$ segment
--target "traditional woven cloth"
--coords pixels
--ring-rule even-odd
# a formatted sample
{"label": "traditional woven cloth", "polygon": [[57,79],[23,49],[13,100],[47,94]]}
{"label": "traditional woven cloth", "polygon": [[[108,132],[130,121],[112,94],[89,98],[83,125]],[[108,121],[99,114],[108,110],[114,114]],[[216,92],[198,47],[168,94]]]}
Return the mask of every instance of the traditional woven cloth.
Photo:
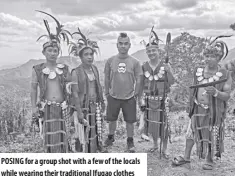
{"label": "traditional woven cloth", "polygon": [[212,157],[214,154],[218,157],[220,157],[222,152],[224,151],[224,146],[223,142],[224,136],[223,132],[224,130],[224,126],[222,122],[221,125],[217,126],[211,126],[211,120],[212,120],[209,109],[205,109],[197,105],[195,108],[194,114],[191,119],[190,126],[188,127],[187,134],[187,138],[189,138],[194,139],[197,145],[197,153],[199,157],[205,156],[208,151],[208,146],[210,146],[210,149],[212,153]]}
{"label": "traditional woven cloth", "polygon": [[44,148],[44,149],[46,153],[63,153],[68,152],[68,139],[67,135],[68,121],[68,117],[69,111],[68,113],[67,109],[62,110],[62,107],[52,104],[50,105],[46,104],[44,108],[43,127]]}
{"label": "traditional woven cloth", "polygon": [[[148,133],[150,133],[153,137],[155,139],[160,138],[162,135],[162,121],[164,113],[162,110],[163,109],[163,105],[162,101],[164,100],[147,99],[147,108],[145,113],[146,115],[147,127]],[[169,126],[167,116],[165,116],[164,121],[165,125],[164,132],[164,138],[167,138],[169,134]]]}

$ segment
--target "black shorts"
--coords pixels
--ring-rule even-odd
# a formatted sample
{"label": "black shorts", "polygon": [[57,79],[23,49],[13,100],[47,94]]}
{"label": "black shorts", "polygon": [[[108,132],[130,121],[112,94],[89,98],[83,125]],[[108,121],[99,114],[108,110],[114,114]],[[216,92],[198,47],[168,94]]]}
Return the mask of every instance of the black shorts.
{"label": "black shorts", "polygon": [[109,95],[107,98],[108,103],[107,108],[107,121],[116,121],[118,118],[119,112],[120,114],[120,109],[122,109],[122,112],[124,117],[124,121],[130,123],[134,123],[137,121],[136,118],[136,99],[133,97],[129,99],[126,100],[116,99]]}

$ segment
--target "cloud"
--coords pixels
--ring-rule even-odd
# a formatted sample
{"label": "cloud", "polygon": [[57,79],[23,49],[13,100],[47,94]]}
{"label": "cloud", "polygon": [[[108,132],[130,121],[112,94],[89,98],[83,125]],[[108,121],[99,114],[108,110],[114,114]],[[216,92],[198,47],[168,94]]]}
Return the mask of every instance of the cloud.
{"label": "cloud", "polygon": [[160,18],[159,23],[159,28],[168,29],[181,28],[182,30],[195,29],[227,29],[235,17],[231,16],[222,13],[216,12],[218,13],[205,13],[201,15],[197,16],[196,15],[182,14],[174,15],[176,14],[166,14]]}
{"label": "cloud", "polygon": [[11,46],[5,43],[0,43],[0,48],[10,48]]}
{"label": "cloud", "polygon": [[[0,27],[2,28],[9,29],[20,32],[24,32],[24,33],[25,35],[30,34],[35,35],[33,34],[37,33],[43,29],[41,25],[35,21],[31,20],[28,20],[22,19],[12,15],[3,13],[0,13]],[[26,31],[29,33],[25,33]]]}
{"label": "cloud", "polygon": [[75,16],[89,16],[94,15],[107,13],[107,12],[115,10],[119,10],[126,7],[124,6],[127,5],[134,5],[138,3],[145,2],[145,0],[72,0],[68,1],[60,0],[53,0],[49,1],[47,0],[44,0],[40,1],[43,7],[49,8],[51,9],[53,13],[60,14],[65,14]]}
{"label": "cloud", "polygon": [[196,6],[198,4],[198,0],[164,0],[163,2],[162,0],[162,5],[172,10],[180,10],[190,8]]}

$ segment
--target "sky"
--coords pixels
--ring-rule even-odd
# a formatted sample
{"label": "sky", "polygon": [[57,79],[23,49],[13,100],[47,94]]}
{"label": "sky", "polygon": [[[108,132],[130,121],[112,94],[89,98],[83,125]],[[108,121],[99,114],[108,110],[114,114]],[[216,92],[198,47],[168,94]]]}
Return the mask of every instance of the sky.
{"label": "sky", "polygon": [[[201,37],[214,37],[223,34],[235,34],[235,31],[229,28],[230,24],[235,23],[235,15],[234,10],[235,4],[235,0],[49,0],[0,0],[0,66],[12,64],[24,63],[31,59],[44,59],[42,52],[42,44],[46,41],[42,40],[36,43],[38,37],[47,33],[42,19],[48,20],[52,33],[55,33],[55,22],[49,17],[34,10],[40,10],[51,14],[57,18],[70,32],[76,32],[78,27],[86,34],[90,33],[89,37],[93,40],[97,40],[100,48],[100,54],[96,58],[97,60],[106,59],[117,53],[116,42],[119,32],[127,32],[131,39],[132,47],[131,45],[130,54],[140,49],[144,49],[144,45],[140,43],[143,40],[147,41],[150,30],[153,25],[158,37],[164,41],[168,32],[171,32],[173,38],[179,35],[183,32],[188,32],[193,35]],[[230,38],[224,39],[230,49],[235,48],[235,36]],[[62,45],[62,56],[68,55],[68,47],[64,42]]]}

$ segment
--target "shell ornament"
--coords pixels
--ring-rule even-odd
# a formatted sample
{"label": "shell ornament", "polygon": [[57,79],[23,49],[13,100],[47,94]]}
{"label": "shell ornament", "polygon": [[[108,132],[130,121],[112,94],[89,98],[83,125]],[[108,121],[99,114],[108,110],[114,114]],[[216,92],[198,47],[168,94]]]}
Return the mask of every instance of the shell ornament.
{"label": "shell ornament", "polygon": [[47,67],[42,70],[43,73],[49,76],[47,77],[50,79],[55,79],[58,73],[58,75],[64,74],[63,73],[64,64],[57,64],[55,71],[53,70],[51,70]]}
{"label": "shell ornament", "polygon": [[164,67],[160,67],[160,69],[158,73],[154,75],[152,75],[147,71],[144,73],[145,77],[150,81],[156,80],[154,81],[156,81],[163,77],[163,76],[165,72],[165,71]]}
{"label": "shell ornament", "polygon": [[218,81],[223,75],[221,72],[215,72],[217,73],[209,78],[204,78],[203,74],[204,70],[203,68],[198,68],[196,73],[197,79],[197,81],[202,82],[204,84],[210,82]]}
{"label": "shell ornament", "polygon": [[100,103],[96,103],[96,119],[97,129],[98,141],[101,142],[102,142],[102,129],[103,131],[102,124],[101,109],[101,104]]}

